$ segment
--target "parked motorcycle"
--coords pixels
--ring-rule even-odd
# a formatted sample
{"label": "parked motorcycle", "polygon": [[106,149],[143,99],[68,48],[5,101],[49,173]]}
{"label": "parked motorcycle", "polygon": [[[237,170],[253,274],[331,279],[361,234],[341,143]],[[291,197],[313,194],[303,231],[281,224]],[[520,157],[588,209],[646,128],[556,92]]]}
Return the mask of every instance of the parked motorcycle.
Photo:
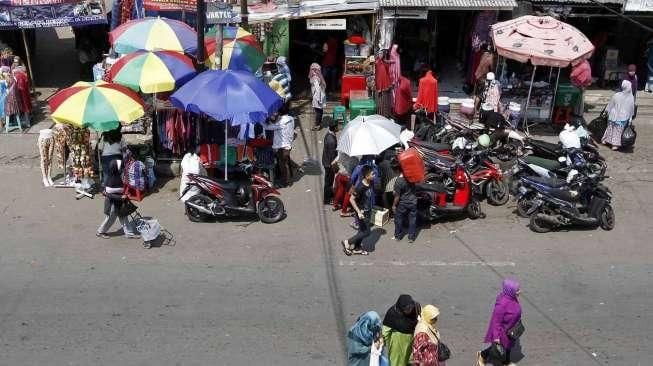
{"label": "parked motorcycle", "polygon": [[280,192],[273,187],[272,183],[261,175],[253,174],[247,179],[225,181],[196,174],[188,174],[189,182],[181,197],[193,188],[194,194],[185,201],[186,214],[192,222],[206,222],[209,218],[228,217],[236,217],[257,214],[261,221],[265,223],[275,223],[281,220],[285,214],[284,204],[280,197]]}
{"label": "parked motorcycle", "polygon": [[503,178],[502,170],[489,158],[490,150],[482,150],[473,152],[465,164],[468,171],[474,188],[474,192],[477,197],[482,197],[486,198],[488,203],[495,206],[501,206],[508,202],[510,195],[509,188]]}
{"label": "parked motorcycle", "polygon": [[434,173],[427,175],[425,183],[416,184],[416,189],[418,200],[418,213],[421,219],[425,219],[430,221],[439,219],[449,216],[454,216],[467,214],[469,218],[474,219],[482,218],[485,216],[481,209],[480,202],[474,197],[473,190],[473,186],[470,175],[465,170],[463,164],[457,163],[447,172],[443,172],[444,179],[440,180]]}
{"label": "parked motorcycle", "polygon": [[524,185],[523,190],[530,188],[537,193],[528,212],[530,216],[529,226],[533,232],[544,233],[560,227],[574,225],[588,227],[600,227],[605,230],[612,230],[615,225],[615,215],[611,203],[612,194],[610,190],[599,182],[605,177],[589,177],[579,173],[573,178],[573,182],[569,184],[565,181],[536,177],[526,177],[522,178]]}

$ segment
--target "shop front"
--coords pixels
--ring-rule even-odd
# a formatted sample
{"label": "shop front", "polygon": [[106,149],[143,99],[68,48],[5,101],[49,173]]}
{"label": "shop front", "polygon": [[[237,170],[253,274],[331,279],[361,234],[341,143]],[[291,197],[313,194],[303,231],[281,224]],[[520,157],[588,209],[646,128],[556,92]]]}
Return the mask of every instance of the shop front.
{"label": "shop front", "polygon": [[382,18],[386,24],[380,27],[389,31],[381,41],[381,47],[389,49],[392,44],[397,44],[400,50],[402,74],[411,78],[413,82],[417,81],[427,69],[433,70],[438,77],[441,91],[462,93],[462,86],[468,80],[477,60],[477,52],[481,44],[490,42],[489,29],[491,24],[511,17],[511,12],[518,4],[513,0],[480,1],[464,0],[457,1],[421,0],[381,0]]}

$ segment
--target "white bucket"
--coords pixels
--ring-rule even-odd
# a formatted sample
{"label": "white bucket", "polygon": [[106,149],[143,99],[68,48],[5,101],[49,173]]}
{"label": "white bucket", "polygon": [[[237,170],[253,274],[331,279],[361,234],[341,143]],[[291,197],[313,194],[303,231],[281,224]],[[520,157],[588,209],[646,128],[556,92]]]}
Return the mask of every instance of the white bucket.
{"label": "white bucket", "polygon": [[462,114],[469,115],[473,115],[474,113],[474,101],[471,99],[465,99],[467,100],[463,100],[462,105],[461,103],[460,111]]}

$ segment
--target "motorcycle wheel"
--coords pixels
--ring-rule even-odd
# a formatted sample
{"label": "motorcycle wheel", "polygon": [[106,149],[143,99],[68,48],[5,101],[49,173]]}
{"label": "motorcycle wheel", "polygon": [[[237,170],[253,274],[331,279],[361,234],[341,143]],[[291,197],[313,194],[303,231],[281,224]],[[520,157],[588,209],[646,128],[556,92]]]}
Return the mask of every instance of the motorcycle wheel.
{"label": "motorcycle wheel", "polygon": [[467,212],[470,219],[474,220],[485,217],[481,209],[481,206],[479,201],[474,199],[468,204],[467,208]]}
{"label": "motorcycle wheel", "polygon": [[553,229],[545,223],[539,216],[541,214],[538,212],[536,212],[531,215],[529,224],[529,228],[534,232],[539,233],[547,233],[549,232]]}
{"label": "motorcycle wheel", "polygon": [[517,215],[523,218],[527,218],[530,216],[528,212],[531,208],[533,203],[532,202],[532,198],[526,196],[517,200]]}
{"label": "motorcycle wheel", "polygon": [[285,214],[284,205],[282,201],[279,197],[273,196],[268,196],[261,201],[258,205],[258,216],[262,222],[268,224],[275,223],[281,220]]}
{"label": "motorcycle wheel", "polygon": [[604,230],[608,231],[612,230],[615,226],[615,215],[612,207],[608,204],[606,204],[601,211],[599,217],[600,227]]}
{"label": "motorcycle wheel", "polygon": [[[200,211],[197,209],[186,204],[185,207],[186,214],[191,222],[204,222],[208,221],[209,215]],[[196,194],[188,199],[188,202],[201,206],[208,207],[212,201],[209,197],[200,194]]]}
{"label": "motorcycle wheel", "polygon": [[509,190],[507,185],[504,181],[490,180],[486,185],[486,194],[488,203],[495,206],[501,206],[507,203],[509,199]]}

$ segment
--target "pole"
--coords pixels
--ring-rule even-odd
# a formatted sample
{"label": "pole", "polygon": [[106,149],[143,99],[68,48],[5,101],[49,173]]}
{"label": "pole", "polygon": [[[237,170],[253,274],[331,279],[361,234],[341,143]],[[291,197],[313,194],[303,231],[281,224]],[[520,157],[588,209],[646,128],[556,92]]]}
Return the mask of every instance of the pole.
{"label": "pole", "polygon": [[197,0],[196,5],[196,18],[197,44],[196,59],[198,64],[199,72],[205,68],[203,66],[205,59],[204,30],[206,22],[205,0]]}
{"label": "pole", "polygon": [[225,140],[224,144],[225,150],[225,158],[223,159],[224,163],[224,180],[228,180],[227,168],[228,164],[227,165],[228,157],[228,146],[227,142],[228,138],[228,121],[224,121],[225,127]]}
{"label": "pole", "polygon": [[241,26],[246,29],[248,26],[248,4],[247,0],[240,0],[240,4],[241,22]]}
{"label": "pole", "polygon": [[529,134],[528,121],[528,111],[530,103],[530,99],[534,81],[535,74],[537,69],[537,65],[534,65],[533,71],[532,73],[531,82],[529,88],[526,104],[524,118],[524,123],[525,131],[527,135]]}
{"label": "pole", "polygon": [[215,67],[218,71],[223,69],[222,65],[223,45],[223,34],[224,24],[216,24],[216,34],[215,38],[216,42],[215,55]]}
{"label": "pole", "polygon": [[562,69],[558,68],[557,76],[554,90],[553,99],[551,103],[551,105],[549,113],[549,118],[552,119],[553,117],[553,112],[557,95],[557,91],[559,83],[559,79],[561,70]]}
{"label": "pole", "polygon": [[27,65],[28,67],[30,81],[32,85],[32,89],[34,86],[34,77],[32,69],[31,54],[28,45],[26,36],[25,29],[21,29],[23,44],[25,49]]}

